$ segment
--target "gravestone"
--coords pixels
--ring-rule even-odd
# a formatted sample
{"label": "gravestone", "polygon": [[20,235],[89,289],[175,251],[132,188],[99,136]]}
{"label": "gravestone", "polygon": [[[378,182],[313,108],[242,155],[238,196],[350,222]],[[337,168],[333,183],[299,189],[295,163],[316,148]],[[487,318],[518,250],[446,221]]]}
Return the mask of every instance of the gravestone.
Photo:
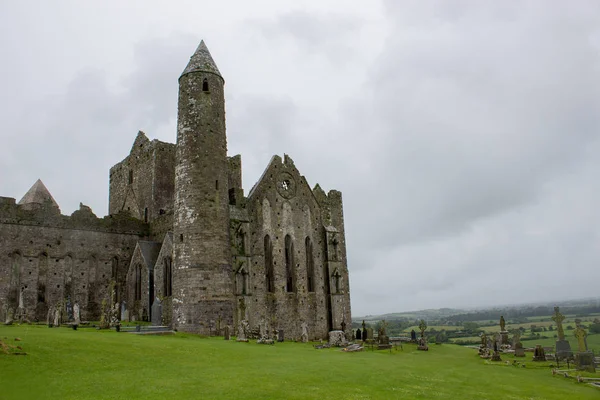
{"label": "gravestone", "polygon": [[224,340],[230,340],[230,329],[229,325],[226,325],[224,328]]}
{"label": "gravestone", "polygon": [[495,337],[493,344],[493,351],[494,349],[491,359],[491,361],[502,361],[500,356],[498,346],[498,342]]}
{"label": "gravestone", "polygon": [[389,338],[386,331],[387,326],[387,322],[384,320],[382,320],[380,330],[379,328],[378,337],[378,350],[382,350],[389,349],[393,346],[389,343]]}
{"label": "gravestone", "polygon": [[329,344],[330,346],[341,347],[345,346],[347,343],[344,332],[340,330],[335,330],[337,331],[330,331],[329,334]]}
{"label": "gravestone", "polygon": [[78,303],[76,302],[73,307],[73,311],[74,323],[75,325],[79,325],[81,322],[80,311],[80,307]]}
{"label": "gravestone", "polygon": [[480,355],[480,356],[486,354],[484,355],[489,355],[487,339],[487,337],[485,333],[482,333],[481,338],[481,342],[480,347],[478,351]]}
{"label": "gravestone", "polygon": [[248,342],[248,340],[246,334],[249,328],[248,327],[248,323],[246,320],[242,320],[238,325],[238,329],[237,336],[236,340],[239,342]]}
{"label": "gravestone", "polygon": [[411,340],[412,342],[416,342],[417,339],[415,330],[413,330],[415,329],[411,330]]}
{"label": "gravestone", "polygon": [[535,346],[534,353],[533,361],[538,361],[538,362],[542,361],[546,361],[545,351],[543,347],[539,344]]}
{"label": "gravestone", "polygon": [[284,331],[283,329],[279,329],[277,333],[277,341],[280,342],[284,342]]}
{"label": "gravestone", "polygon": [[127,312],[126,301],[123,301],[121,304],[120,313],[121,321],[127,321],[127,316],[129,314],[125,313]]}
{"label": "gravestone", "polygon": [[304,343],[308,342],[308,331],[307,333],[308,324],[305,322],[304,321],[301,325],[301,341]]}
{"label": "gravestone", "polygon": [[[369,327],[367,329],[367,340],[373,340],[374,337],[373,332],[373,328]],[[364,336],[363,337],[364,339]]]}
{"label": "gravestone", "polygon": [[128,321],[130,320],[129,315],[129,311],[127,308],[124,313],[122,315],[122,321]]}
{"label": "gravestone", "polygon": [[47,324],[50,329],[53,325],[53,321],[54,313],[53,307],[49,307],[48,309],[47,318]]}
{"label": "gravestone", "polygon": [[54,326],[59,327],[61,323],[61,317],[60,319],[61,314],[60,307],[56,307],[54,313],[54,320],[53,324]]}
{"label": "gravestone", "polygon": [[159,298],[157,296],[152,306],[151,313],[152,325],[157,326],[161,326],[162,324],[162,304]]}
{"label": "gravestone", "polygon": [[358,328],[356,334],[356,340],[362,340],[362,333],[360,328]]}
{"label": "gravestone", "polygon": [[590,372],[595,372],[594,357],[593,352],[588,351],[587,342],[586,338],[587,334],[585,330],[581,324],[581,320],[576,320],[577,327],[574,332],[574,336],[578,339],[578,352],[575,357],[576,367],[579,370],[584,370]]}
{"label": "gravestone", "polygon": [[419,338],[418,343],[417,350],[424,351],[428,351],[428,347],[427,340],[425,336],[423,336]]}
{"label": "gravestone", "polygon": [[554,314],[551,320],[555,321],[557,328],[557,335],[558,339],[556,342],[555,353],[557,358],[559,359],[571,358],[573,355],[570,344],[565,338],[564,332],[563,328],[562,323],[565,318],[560,312],[558,307],[554,307]]}

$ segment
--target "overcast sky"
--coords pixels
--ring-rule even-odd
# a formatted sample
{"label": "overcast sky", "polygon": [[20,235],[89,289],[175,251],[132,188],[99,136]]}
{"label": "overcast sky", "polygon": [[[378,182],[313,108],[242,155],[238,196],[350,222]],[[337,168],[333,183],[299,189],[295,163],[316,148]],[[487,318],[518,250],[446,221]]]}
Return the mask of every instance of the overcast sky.
{"label": "overcast sky", "polygon": [[0,195],[20,199],[39,177],[67,215],[84,203],[102,217],[108,210],[108,169],[127,155],[139,129],[151,138],[175,143],[178,78],[201,39],[205,40],[226,82],[228,154],[242,154],[244,187],[247,194],[274,154],[289,154],[310,184],[343,192],[353,316],[442,307],[468,307],[598,296],[600,274],[600,1],[330,1],[92,1],[0,1]]}

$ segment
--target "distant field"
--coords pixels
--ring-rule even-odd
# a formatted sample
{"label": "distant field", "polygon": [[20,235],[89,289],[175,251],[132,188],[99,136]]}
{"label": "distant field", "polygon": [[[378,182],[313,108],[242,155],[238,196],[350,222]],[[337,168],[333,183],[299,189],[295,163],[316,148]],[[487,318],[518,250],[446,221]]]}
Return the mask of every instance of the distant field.
{"label": "distant field", "polygon": [[600,390],[551,374],[549,364],[526,362],[528,368],[519,368],[503,363],[492,363],[479,358],[475,350],[453,345],[430,345],[428,352],[417,351],[415,345],[405,344],[402,350],[345,353],[337,349],[315,350],[311,344],[286,342],[268,346],[181,334],[173,336],[147,336],[88,329],[74,330],[37,326],[0,326],[0,338],[8,338],[8,343],[21,345],[28,356],[0,356],[0,398],[4,400],[23,399],[221,399],[491,399],[534,400],[599,399]]}
{"label": "distant field", "polygon": [[[445,330],[448,331],[453,331],[460,330],[464,327],[460,326],[438,325],[433,325],[428,327],[426,332],[431,330],[434,329],[437,331]],[[419,327],[415,325],[407,328],[402,331],[409,334],[414,328],[415,332],[420,333],[420,331]]]}

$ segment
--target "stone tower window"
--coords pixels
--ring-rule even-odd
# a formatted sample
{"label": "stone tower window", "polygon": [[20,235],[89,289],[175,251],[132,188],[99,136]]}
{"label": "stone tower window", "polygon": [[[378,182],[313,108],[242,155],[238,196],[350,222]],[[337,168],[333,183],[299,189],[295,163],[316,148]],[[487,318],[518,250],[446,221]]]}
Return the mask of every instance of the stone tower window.
{"label": "stone tower window", "polygon": [[128,180],[128,184],[132,184],[133,182],[133,170],[129,170]]}
{"label": "stone tower window", "polygon": [[265,266],[266,284],[266,288],[267,292],[274,292],[275,285],[274,282],[274,274],[272,248],[272,244],[269,235],[266,235],[264,239],[264,252]]}
{"label": "stone tower window", "polygon": [[147,206],[144,210],[144,222],[146,222],[147,224],[148,220],[148,209]]}
{"label": "stone tower window", "polygon": [[314,292],[314,268],[313,249],[312,242],[310,237],[306,237],[305,243],[306,253],[306,259],[307,281],[307,288],[308,292]]}
{"label": "stone tower window", "polygon": [[172,295],[172,261],[170,257],[165,257],[163,265],[163,286],[164,286],[163,290],[164,296],[168,297]]}
{"label": "stone tower window", "polygon": [[209,87],[207,79],[205,78],[203,81],[202,87],[202,91],[204,92],[208,92],[209,91]]}
{"label": "stone tower window", "polygon": [[292,240],[290,235],[286,235],[285,240],[285,249],[286,283],[286,292],[295,292],[294,271],[294,256],[293,245]]}

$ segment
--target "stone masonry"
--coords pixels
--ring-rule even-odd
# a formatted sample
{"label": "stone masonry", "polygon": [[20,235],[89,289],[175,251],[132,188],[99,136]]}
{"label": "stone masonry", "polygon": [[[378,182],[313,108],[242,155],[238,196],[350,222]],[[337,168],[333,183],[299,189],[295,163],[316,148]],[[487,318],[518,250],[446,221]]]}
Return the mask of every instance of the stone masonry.
{"label": "stone masonry", "polygon": [[59,207],[41,181],[37,182],[17,205],[14,198],[0,197],[0,321],[10,311],[15,312],[22,291],[27,319],[43,321],[49,308],[68,299],[81,305],[82,319],[99,320],[101,300],[109,299],[111,282],[115,287],[115,300],[127,308],[129,318],[151,320],[152,305],[157,297],[162,303],[162,323],[183,331],[211,334],[228,325],[236,332],[243,320],[252,329],[267,325],[272,329],[283,329],[287,338],[300,339],[302,325],[306,324],[310,339],[327,339],[329,331],[338,330],[351,320],[350,298],[341,192],[333,190],[326,194],[317,183],[312,190],[289,156],[274,156],[246,198],[242,184],[242,161],[240,155],[227,157],[224,80],[205,45],[202,41],[179,79],[178,119],[176,144],[150,140],[140,130],[127,157],[110,169],[108,217],[98,218],[84,204],[70,216],[61,215]]}

